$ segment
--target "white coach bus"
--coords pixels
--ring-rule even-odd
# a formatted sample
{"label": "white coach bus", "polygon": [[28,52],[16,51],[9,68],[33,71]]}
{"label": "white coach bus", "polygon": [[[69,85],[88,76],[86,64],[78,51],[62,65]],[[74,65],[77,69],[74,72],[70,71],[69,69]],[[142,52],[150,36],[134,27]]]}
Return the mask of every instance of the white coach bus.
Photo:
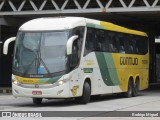
{"label": "white coach bus", "polygon": [[79,103],[85,104],[90,101],[90,95],[98,95],[112,93],[123,93],[127,97],[136,96],[139,90],[147,89],[148,85],[148,62],[149,64],[148,55],[148,46],[146,33],[126,28],[106,22],[84,18],[78,17],[65,17],[63,18],[41,18],[32,20],[23,24],[19,29],[17,36],[7,39],[4,45],[4,54],[7,54],[9,43],[15,40],[14,56],[13,57],[12,92],[15,97],[28,97],[33,98],[33,103],[40,104],[43,98],[49,99],[50,98],[75,98]]}

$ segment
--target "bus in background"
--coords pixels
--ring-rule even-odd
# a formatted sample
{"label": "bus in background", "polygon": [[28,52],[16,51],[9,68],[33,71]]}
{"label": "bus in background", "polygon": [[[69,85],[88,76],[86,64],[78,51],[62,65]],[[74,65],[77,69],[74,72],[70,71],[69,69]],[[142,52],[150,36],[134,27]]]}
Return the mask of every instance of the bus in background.
{"label": "bus in background", "polygon": [[148,89],[149,65],[148,38],[146,33],[139,31],[133,30],[110,23],[101,21],[78,17],[65,17],[63,18],[41,18],[32,20],[24,24],[20,27],[16,38],[14,37],[7,40],[4,45],[4,54],[7,54],[8,46],[11,41],[16,41],[14,50],[12,82],[12,92],[15,97],[28,97],[33,98],[33,103],[40,104],[43,98],[49,99],[50,98],[73,98],[80,103],[85,104],[89,102],[91,95],[100,95],[112,93],[121,93],[128,97],[137,96],[139,90]]}

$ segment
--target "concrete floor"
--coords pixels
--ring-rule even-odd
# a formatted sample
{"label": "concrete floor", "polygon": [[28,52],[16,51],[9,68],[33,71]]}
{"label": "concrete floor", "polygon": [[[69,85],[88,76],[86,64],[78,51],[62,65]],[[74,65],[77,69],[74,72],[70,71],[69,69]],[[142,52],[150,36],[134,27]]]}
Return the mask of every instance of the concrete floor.
{"label": "concrete floor", "polygon": [[[110,119],[117,119],[115,120],[124,119],[136,119],[141,120],[142,118],[146,120],[154,119],[156,120],[160,119],[160,85],[155,85],[150,87],[150,89],[143,91],[141,91],[137,97],[127,98],[120,97],[116,95],[109,95],[101,97],[93,98],[92,97],[91,102],[85,105],[76,104],[73,100],[54,99],[50,100],[43,100],[42,104],[38,106],[33,104],[31,98],[15,98],[10,94],[0,94],[0,111],[52,111],[51,115],[55,115],[54,114],[58,117],[54,117],[54,119],[64,119],[64,118],[68,120],[89,120],[94,119],[92,120],[103,119],[101,120]],[[154,112],[158,112],[158,117],[144,117],[146,118],[140,117],[119,117],[123,114],[125,113],[127,114],[131,114],[132,112],[136,112],[138,111],[143,113],[144,111],[154,113]],[[110,113],[114,115],[114,113],[116,117],[105,117],[106,115],[110,115]],[[67,112],[64,111],[73,111],[69,113],[69,118],[67,118],[68,114]],[[130,111],[129,113],[125,112],[123,113],[123,111]],[[47,119],[53,119],[52,117],[48,117]],[[29,120],[34,119],[39,119],[39,118],[32,118]],[[75,111],[81,111],[79,112],[74,112]],[[75,117],[70,117],[73,115]],[[41,118],[40,119],[44,119],[45,118]],[[18,119],[20,118],[15,118]]]}

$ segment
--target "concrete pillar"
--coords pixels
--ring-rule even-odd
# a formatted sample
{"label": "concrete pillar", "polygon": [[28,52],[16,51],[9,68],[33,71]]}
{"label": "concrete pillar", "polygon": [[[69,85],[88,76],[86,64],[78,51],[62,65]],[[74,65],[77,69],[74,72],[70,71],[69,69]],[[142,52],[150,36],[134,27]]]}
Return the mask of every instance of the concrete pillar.
{"label": "concrete pillar", "polygon": [[8,39],[10,37],[16,36],[17,32],[19,26],[17,25],[19,24],[17,20],[16,22],[16,19],[12,19],[0,17],[0,43],[1,41],[0,46],[0,88],[5,87],[11,87],[11,81],[12,65],[12,61],[13,47],[14,45],[12,44],[10,45],[10,49],[8,50],[10,50],[8,55],[3,55],[3,45],[6,39]]}
{"label": "concrete pillar", "polygon": [[150,62],[149,67],[149,83],[156,83],[156,63],[155,48],[155,29],[151,28],[150,29],[148,33],[149,41],[149,52],[150,56],[149,59],[150,61],[149,64]]}

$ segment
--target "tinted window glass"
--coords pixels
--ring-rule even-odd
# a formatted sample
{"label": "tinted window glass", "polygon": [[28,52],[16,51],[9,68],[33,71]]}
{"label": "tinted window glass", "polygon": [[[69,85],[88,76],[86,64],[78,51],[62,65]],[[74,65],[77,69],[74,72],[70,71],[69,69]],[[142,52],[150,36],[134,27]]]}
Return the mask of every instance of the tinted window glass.
{"label": "tinted window glass", "polygon": [[78,67],[78,65],[80,61],[81,53],[82,49],[82,45],[84,34],[84,27],[76,27],[78,28],[74,28],[72,32],[74,32],[71,34],[76,35],[78,35],[78,38],[73,42],[72,53],[71,57],[70,58],[70,68],[71,70],[75,68],[77,65]]}
{"label": "tinted window glass", "polygon": [[96,45],[96,30],[91,28],[88,28],[87,30],[86,41],[85,46],[84,55],[86,55],[91,52],[97,50]]}
{"label": "tinted window glass", "polygon": [[148,42],[146,37],[134,35],[123,33],[116,32],[105,30],[90,28],[88,28],[87,37],[86,36],[85,52],[84,56],[85,55],[93,51],[107,52],[131,54],[143,54],[147,53],[148,49]]}

